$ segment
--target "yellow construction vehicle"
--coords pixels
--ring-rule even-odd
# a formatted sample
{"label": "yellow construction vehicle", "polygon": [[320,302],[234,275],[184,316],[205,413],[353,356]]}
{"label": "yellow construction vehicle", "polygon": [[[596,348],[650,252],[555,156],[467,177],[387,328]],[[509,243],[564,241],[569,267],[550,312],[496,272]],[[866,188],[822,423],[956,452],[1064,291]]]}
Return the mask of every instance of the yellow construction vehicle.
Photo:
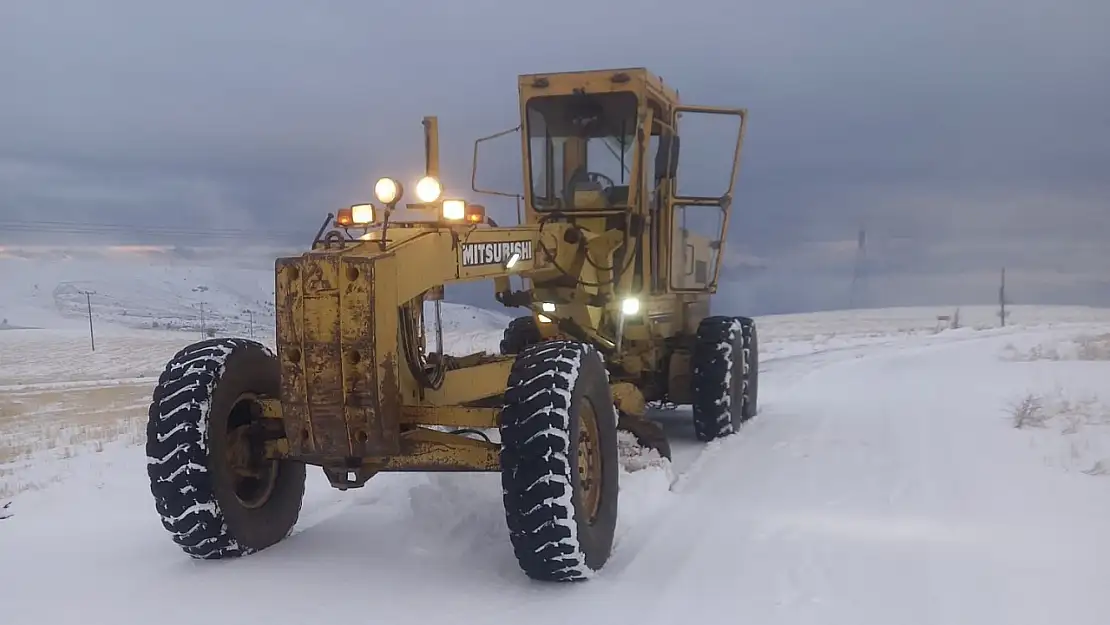
{"label": "yellow construction vehicle", "polygon": [[[522,75],[519,80],[525,216],[518,225],[498,226],[476,205],[440,184],[437,119],[425,118],[426,170],[408,203],[402,181],[382,177],[374,187],[375,202],[356,204],[329,214],[307,253],[276,260],[276,353],[252,339],[218,338],[191,344],[172,357],[152,394],[146,447],[151,490],[164,526],[188,555],[205,559],[239,556],[269,547],[287,536],[299,517],[307,465],[320,466],[336,489],[359,488],[380,471],[500,471],[508,533],[521,569],[532,578],[557,581],[584,579],[601,569],[610,555],[617,516],[618,428],[669,454],[662,430],[644,416],[650,402],[691,404],[694,433],[706,441],[730,434],[756,412],[758,361],[755,325],[749,317],[709,316],[709,297],[716,289],[747,115],[746,110],[681,106],[676,92],[644,68]],[[498,302],[530,311],[507,327],[499,354],[444,354],[439,304],[445,284],[492,279]],[[718,195],[685,197],[677,193],[680,133],[690,115],[731,116],[737,123],[730,175]],[[428,217],[417,222],[390,219],[401,206]],[[434,309],[434,343],[425,336],[425,301]],[[713,223],[700,231],[690,223]]]}

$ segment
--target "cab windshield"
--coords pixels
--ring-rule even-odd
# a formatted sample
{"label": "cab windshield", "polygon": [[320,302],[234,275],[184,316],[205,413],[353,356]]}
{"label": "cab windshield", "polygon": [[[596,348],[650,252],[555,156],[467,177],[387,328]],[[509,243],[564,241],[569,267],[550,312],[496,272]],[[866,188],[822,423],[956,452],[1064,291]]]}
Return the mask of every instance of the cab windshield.
{"label": "cab windshield", "polygon": [[630,174],[632,170],[637,122],[637,97],[632,93],[614,93],[549,96],[529,99],[527,106],[527,130],[529,139],[530,183],[533,205],[538,210],[602,210],[627,206],[629,199]]}

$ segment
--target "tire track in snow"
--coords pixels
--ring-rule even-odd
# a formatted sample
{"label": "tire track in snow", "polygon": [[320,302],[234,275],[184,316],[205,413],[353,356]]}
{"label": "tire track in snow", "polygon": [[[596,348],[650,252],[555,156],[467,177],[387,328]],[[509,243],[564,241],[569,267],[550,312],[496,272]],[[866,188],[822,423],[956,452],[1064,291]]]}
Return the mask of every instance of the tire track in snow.
{"label": "tire track in snow", "polygon": [[[694,442],[702,448],[693,458],[676,468],[670,491],[676,496],[667,506],[649,518],[642,520],[624,536],[619,547],[601,574],[602,578],[613,579],[639,567],[654,571],[656,563],[645,564],[639,561],[645,549],[654,543],[675,540],[679,542],[690,541],[689,548],[699,544],[713,531],[698,519],[705,512],[684,506],[684,491],[699,481],[703,474],[712,474],[720,463],[727,460],[729,454],[742,453],[738,448],[750,445],[753,437],[758,439],[760,431],[785,415],[778,413],[780,391],[825,368],[857,359],[863,354],[904,342],[894,341],[881,347],[873,343],[863,346],[840,347],[815,353],[769,358],[760,363],[761,382],[766,384],[760,411],[752,420],[744,424],[735,435],[707,443]],[[664,589],[661,578],[655,576],[642,582],[653,589],[644,588],[646,596],[658,596]],[[672,552],[665,557],[667,568],[673,570],[679,562],[689,558],[689,553],[676,555]],[[669,531],[670,527],[678,528],[702,525],[704,530],[695,536],[683,535],[680,530]],[[771,453],[786,453],[791,445],[791,440],[783,440],[771,446]],[[753,476],[738,475],[736,479],[748,479]],[[681,451],[685,445],[679,445],[677,450]]]}
{"label": "tire track in snow", "polygon": [[[874,359],[892,356],[912,359],[903,349],[918,354],[976,340],[994,339],[998,336],[969,336],[923,341],[919,337],[817,353],[768,359],[760,369],[768,388],[760,414],[743,426],[737,435],[710,444],[679,473],[672,490],[676,498],[651,519],[646,519],[630,532],[601,576],[608,580],[630,581],[657,606],[684,603],[667,599],[671,594],[685,591],[672,589],[662,570],[679,574],[695,555],[716,550],[708,541],[734,535],[741,544],[736,565],[739,577],[748,577],[746,557],[757,560],[768,541],[797,543],[796,535],[805,529],[788,523],[769,521],[760,514],[774,508],[771,483],[805,491],[794,495],[804,501],[814,501],[835,509],[842,504],[823,490],[820,477],[805,478],[796,466],[812,452],[846,445],[846,440],[831,410],[822,410],[818,400],[807,413],[790,392],[813,375],[833,367],[861,367],[861,374],[876,364]],[[772,576],[776,606],[792,605],[819,617],[818,605],[832,594],[830,559],[821,551],[802,547],[792,554],[793,565],[764,567],[760,574]],[[862,475],[873,477],[864,484],[873,500],[889,504],[919,486],[893,469],[897,453],[877,453],[871,448],[860,450],[855,460]],[[734,481],[751,480],[751,486],[740,490],[754,496],[742,502],[721,500],[714,511],[692,504],[698,489],[715,489]],[[931,567],[924,565],[907,574],[916,576],[924,587],[932,578]],[[896,445],[898,449],[921,447],[921,436],[912,436]],[[897,438],[893,431],[876,430],[874,434],[881,441]],[[764,475],[742,471],[756,466],[769,470]],[[866,393],[866,379],[859,384]],[[767,446],[768,437],[778,439]],[[914,606],[928,612],[928,606]],[[928,451],[914,454],[923,458]],[[929,472],[924,467],[916,475]],[[851,378],[856,372],[842,374]]]}

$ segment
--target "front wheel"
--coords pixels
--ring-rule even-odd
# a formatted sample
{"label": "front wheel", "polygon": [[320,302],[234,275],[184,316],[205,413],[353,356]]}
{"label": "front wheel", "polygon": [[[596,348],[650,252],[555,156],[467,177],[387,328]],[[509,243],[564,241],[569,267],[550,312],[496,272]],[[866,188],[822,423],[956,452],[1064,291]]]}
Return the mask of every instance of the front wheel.
{"label": "front wheel", "polygon": [[520,567],[530,578],[547,581],[571,581],[589,578],[607,562],[613,546],[617,514],[619,470],[618,466],[617,417],[603,361],[594,347],[579,342],[556,340],[528,346],[518,355],[510,374],[500,421],[502,448],[500,458],[505,510],[511,540]]}
{"label": "front wheel", "polygon": [[273,545],[288,536],[299,516],[305,483],[305,465],[292,461],[268,459],[264,456],[265,439],[280,436],[281,424],[266,423],[256,398],[279,396],[280,370],[275,355],[261,343],[240,339],[211,339],[194,344],[178,352],[166,366],[155,389],[149,410],[146,445],[148,474],[157,512],[173,540],[190,556],[200,559],[215,559],[245,555]]}

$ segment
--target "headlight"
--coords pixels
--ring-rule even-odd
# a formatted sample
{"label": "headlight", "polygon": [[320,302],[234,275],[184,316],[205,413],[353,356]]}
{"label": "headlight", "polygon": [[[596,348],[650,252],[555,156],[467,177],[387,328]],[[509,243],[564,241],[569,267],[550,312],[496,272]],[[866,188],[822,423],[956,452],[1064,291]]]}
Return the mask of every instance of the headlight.
{"label": "headlight", "polygon": [[399,201],[402,193],[402,189],[400,183],[388,177],[385,177],[378,180],[374,189],[376,198],[384,204],[391,205]]}
{"label": "headlight", "polygon": [[621,310],[623,315],[628,316],[636,315],[640,309],[640,301],[636,298],[625,298],[621,304]]}
{"label": "headlight", "polygon": [[439,199],[442,192],[442,185],[437,179],[431,176],[427,176],[422,178],[417,182],[415,190],[417,198],[423,203],[432,203]]}
{"label": "headlight", "polygon": [[351,205],[351,215],[353,224],[357,225],[361,225],[373,223],[374,219],[374,207],[370,204]]}
{"label": "headlight", "polygon": [[446,220],[452,220],[454,221],[463,220],[465,216],[466,204],[464,200],[452,199],[442,201],[442,217]]}

